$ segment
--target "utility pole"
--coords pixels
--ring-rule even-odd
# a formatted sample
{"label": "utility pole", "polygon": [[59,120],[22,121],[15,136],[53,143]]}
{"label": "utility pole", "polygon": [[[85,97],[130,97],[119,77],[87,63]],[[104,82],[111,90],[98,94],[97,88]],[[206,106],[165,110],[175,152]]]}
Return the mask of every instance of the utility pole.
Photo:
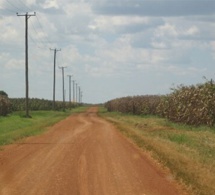
{"label": "utility pole", "polygon": [[83,104],[82,103],[83,92],[81,90],[81,102],[79,103]]}
{"label": "utility pole", "polygon": [[63,109],[65,112],[65,96],[64,83],[64,68],[67,68],[65,67],[60,67],[58,68],[62,69],[62,81],[63,87],[62,85],[63,89]]}
{"label": "utility pole", "polygon": [[73,80],[73,102],[75,105],[75,80]]}
{"label": "utility pole", "polygon": [[76,82],[76,103],[78,103],[78,84]]}
{"label": "utility pole", "polygon": [[25,100],[26,106],[26,117],[29,118],[30,118],[29,111],[29,89],[28,72],[28,19],[32,16],[36,16],[36,12],[33,13],[35,14],[29,14],[27,11],[26,14],[18,14],[17,12],[17,16],[25,16],[25,75],[26,91],[26,102]]}
{"label": "utility pole", "polygon": [[81,103],[81,89],[79,85],[79,103]]}
{"label": "utility pole", "polygon": [[55,93],[56,79],[56,55],[57,51],[61,51],[61,49],[57,50],[55,47],[55,49],[51,49],[51,48],[49,49],[54,51],[54,64],[53,79],[53,110],[55,110]]}
{"label": "utility pole", "polygon": [[67,75],[69,78],[69,100],[70,110],[71,108],[71,79],[72,75]]}

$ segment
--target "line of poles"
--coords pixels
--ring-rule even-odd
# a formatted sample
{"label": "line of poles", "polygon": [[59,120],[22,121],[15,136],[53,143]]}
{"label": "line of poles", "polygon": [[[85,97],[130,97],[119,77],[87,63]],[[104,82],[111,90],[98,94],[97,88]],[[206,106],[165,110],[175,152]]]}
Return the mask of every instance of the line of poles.
{"label": "line of poles", "polygon": [[[17,16],[24,16],[25,18],[25,74],[26,92],[26,117],[30,118],[31,117],[29,113],[29,90],[28,71],[28,19],[32,16],[36,16],[36,12],[32,13],[34,14],[29,14],[27,11],[25,14],[21,14],[17,13]],[[78,104],[82,103],[83,92],[81,90],[80,85],[79,87],[77,82],[76,84],[74,79],[73,82],[73,103]],[[56,55],[58,51],[61,51],[61,49],[55,49],[49,49],[54,51],[54,62],[53,89],[53,110],[55,110],[55,99],[56,73]],[[67,67],[59,67],[62,71],[62,85],[63,95],[63,108],[65,111],[65,96],[64,77],[64,69]],[[69,95],[70,109],[71,107],[71,102],[72,104],[71,95],[71,79],[72,75],[68,75],[69,77]]]}
{"label": "line of poles", "polygon": [[[78,86],[78,82],[77,84],[75,80],[72,80],[73,75],[67,75],[69,78],[69,98],[70,106],[72,102],[77,104],[78,102],[79,104],[82,103],[82,99],[83,93],[81,90],[80,86]],[[72,86],[73,86],[73,101],[71,97],[71,96]],[[71,85],[72,83],[73,85]]]}
{"label": "line of poles", "polygon": [[[83,91],[82,93],[81,88],[75,80],[72,80],[73,75],[67,75],[69,78],[69,100],[70,110],[72,106],[72,102],[77,105],[82,103]],[[53,110],[55,110],[55,94],[56,74],[56,51],[60,51],[62,50],[53,49],[49,49],[54,51],[54,68],[53,88]],[[63,110],[65,110],[65,91],[64,73],[64,69],[68,67],[59,67],[62,71],[62,85],[63,103]],[[73,83],[73,100],[72,100],[71,96],[72,98],[72,81]]]}

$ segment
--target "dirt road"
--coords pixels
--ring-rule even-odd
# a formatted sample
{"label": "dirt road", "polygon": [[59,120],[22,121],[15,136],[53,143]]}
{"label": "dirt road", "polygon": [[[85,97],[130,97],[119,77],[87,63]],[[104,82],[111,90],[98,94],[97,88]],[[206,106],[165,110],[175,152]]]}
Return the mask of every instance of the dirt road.
{"label": "dirt road", "polygon": [[3,195],[95,195],[172,195],[183,194],[178,188],[176,184],[169,176],[165,174],[139,150],[125,139],[115,128],[113,125],[102,119],[97,116],[97,108],[91,108],[85,113],[75,115],[71,116],[55,125],[46,133],[40,136],[28,138],[20,143],[7,146],[0,150],[0,194]]}

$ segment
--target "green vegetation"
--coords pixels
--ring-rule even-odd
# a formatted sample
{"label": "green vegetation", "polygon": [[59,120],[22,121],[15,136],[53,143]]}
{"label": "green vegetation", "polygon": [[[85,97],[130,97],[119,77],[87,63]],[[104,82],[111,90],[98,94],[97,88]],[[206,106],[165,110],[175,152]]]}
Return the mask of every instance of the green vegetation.
{"label": "green vegetation", "polygon": [[[29,106],[31,111],[46,110],[52,110],[53,102],[52,100],[41,99],[35,98],[29,98]],[[25,98],[10,98],[11,106],[11,111],[21,111],[25,109]],[[63,102],[61,101],[56,101],[55,104],[55,109],[58,110],[63,110],[64,106]],[[70,104],[69,102],[65,102],[65,109],[74,108],[81,105],[73,103]]]}
{"label": "green vegetation", "polygon": [[4,91],[0,91],[0,116],[5,116],[10,112],[10,108],[11,104],[6,93]]}
{"label": "green vegetation", "polygon": [[0,91],[0,96],[4,96],[8,97],[8,94],[6,92],[2,91]]}
{"label": "green vegetation", "polygon": [[82,112],[83,112],[88,108],[86,107],[79,107],[72,110],[67,110],[66,112],[46,111],[33,111],[31,112],[32,118],[25,118],[24,116],[24,112],[15,112],[11,114],[6,117],[0,117],[0,145],[5,145],[11,143],[12,143],[17,140],[30,136],[37,135],[44,132],[47,128],[48,127],[63,119],[73,113]]}
{"label": "green vegetation", "polygon": [[[21,111],[25,110],[26,102],[25,98],[8,98],[8,96],[6,92],[2,91],[0,91],[0,116],[7,116],[9,113],[17,111]],[[53,101],[49,100],[34,98],[29,98],[29,107],[30,111],[35,111],[44,110],[49,111],[53,109]],[[83,104],[75,103],[70,102],[72,103],[67,102],[63,103],[62,101],[56,101],[55,104],[55,110],[59,111],[62,110],[67,109],[71,109],[82,105]]]}
{"label": "green vegetation", "polygon": [[155,116],[140,116],[129,114],[125,114],[117,112],[107,112],[104,108],[100,108],[100,115],[114,124],[128,138],[142,149],[151,154],[151,156],[164,166],[169,168],[175,178],[186,185],[190,194],[201,195],[215,194],[215,185],[214,187],[215,175],[215,128],[210,128],[206,126],[198,127],[177,124],[170,122],[166,119]]}

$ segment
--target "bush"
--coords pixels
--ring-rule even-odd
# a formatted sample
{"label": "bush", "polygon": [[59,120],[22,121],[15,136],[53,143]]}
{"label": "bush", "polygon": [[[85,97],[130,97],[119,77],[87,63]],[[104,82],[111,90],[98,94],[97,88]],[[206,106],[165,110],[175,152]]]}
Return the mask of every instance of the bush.
{"label": "bush", "polygon": [[3,94],[3,96],[1,92],[0,99],[0,116],[5,116],[10,113],[10,107],[11,105],[9,99],[8,100],[7,94]]}
{"label": "bush", "polygon": [[4,96],[8,97],[8,94],[6,92],[2,91],[0,91],[0,96]]}

